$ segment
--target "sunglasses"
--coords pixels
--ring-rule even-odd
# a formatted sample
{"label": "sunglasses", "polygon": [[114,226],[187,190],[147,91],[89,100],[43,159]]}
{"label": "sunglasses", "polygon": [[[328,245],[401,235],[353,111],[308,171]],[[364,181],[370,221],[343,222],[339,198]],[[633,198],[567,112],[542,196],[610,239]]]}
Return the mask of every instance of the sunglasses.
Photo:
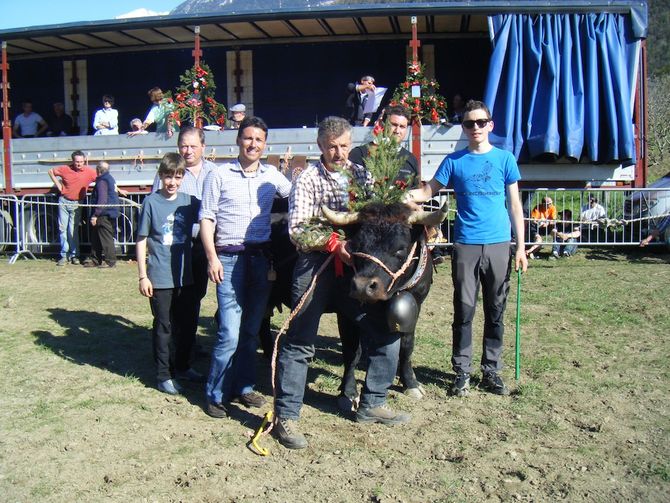
{"label": "sunglasses", "polygon": [[475,125],[476,124],[480,129],[485,127],[490,121],[491,123],[491,119],[478,119],[476,120],[466,120],[462,122],[462,126],[467,129],[473,129]]}

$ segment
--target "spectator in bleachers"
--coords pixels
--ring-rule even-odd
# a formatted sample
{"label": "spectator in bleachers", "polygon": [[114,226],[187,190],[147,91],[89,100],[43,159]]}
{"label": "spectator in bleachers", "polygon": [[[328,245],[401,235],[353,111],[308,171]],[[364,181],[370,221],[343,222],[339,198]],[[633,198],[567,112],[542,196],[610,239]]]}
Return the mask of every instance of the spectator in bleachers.
{"label": "spectator in bleachers", "polygon": [[530,235],[534,243],[526,252],[527,257],[532,260],[536,258],[535,252],[539,252],[543,242],[543,238],[551,233],[554,228],[554,223],[557,218],[557,211],[550,196],[546,196],[542,200],[531,212]]}
{"label": "spectator in bleachers", "polygon": [[18,138],[30,138],[42,136],[46,131],[48,127],[42,116],[33,111],[33,103],[29,100],[23,100],[22,105],[23,113],[19,115],[15,118],[13,129],[14,136]]}
{"label": "spectator in bleachers", "polygon": [[113,96],[108,95],[104,95],[102,99],[103,108],[96,111],[93,122],[93,127],[95,131],[94,135],[118,135],[118,111],[113,108],[114,102]]}
{"label": "spectator in bleachers", "polygon": [[465,102],[461,94],[458,93],[453,96],[452,101],[452,107],[449,119],[450,124],[461,124],[465,110]]}
{"label": "spectator in bleachers", "polygon": [[48,130],[46,134],[48,136],[67,136],[72,134],[73,130],[73,121],[71,116],[65,113],[64,105],[60,102],[53,103],[53,113],[47,118]]}
{"label": "spectator in bleachers", "polygon": [[134,136],[140,134],[144,134],[152,124],[156,123],[156,133],[164,133],[171,138],[175,131],[179,131],[179,126],[172,121],[168,119],[173,110],[172,106],[164,96],[160,87],[153,87],[147,93],[153,105],[150,109],[144,121],[140,130],[136,131],[130,131],[127,136]]}
{"label": "spectator in bleachers", "polygon": [[551,232],[555,242],[552,248],[552,255],[548,258],[557,260],[560,256],[567,257],[573,256],[577,250],[577,244],[575,244],[581,235],[581,230],[580,225],[572,222],[572,211],[568,209],[564,209],[561,213],[559,218]]}

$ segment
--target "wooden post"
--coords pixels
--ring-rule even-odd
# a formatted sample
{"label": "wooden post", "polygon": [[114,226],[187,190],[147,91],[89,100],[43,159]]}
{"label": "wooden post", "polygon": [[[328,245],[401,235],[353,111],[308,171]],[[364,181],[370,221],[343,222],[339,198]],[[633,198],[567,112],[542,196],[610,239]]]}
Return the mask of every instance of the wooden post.
{"label": "wooden post", "polygon": [[[194,66],[196,69],[200,68],[200,59],[202,55],[202,51],[200,47],[200,26],[195,26],[194,31],[195,38],[194,45],[194,49],[192,52],[194,59]],[[198,114],[195,118],[194,126],[198,128],[202,128],[202,116]]]}
{"label": "wooden post", "polygon": [[[418,162],[418,171],[419,179],[421,179],[421,123],[419,119],[415,117],[412,122],[411,135],[411,150]],[[417,20],[416,16],[411,16],[412,32],[412,38],[409,44],[412,49],[412,64],[419,64],[418,48],[422,45],[418,39],[417,30]]]}
{"label": "wooden post", "polygon": [[3,155],[5,190],[6,193],[13,193],[13,186],[11,166],[11,146],[12,130],[9,115],[9,98],[8,91],[9,87],[8,74],[9,65],[7,61],[7,43],[3,40],[1,48],[2,54],[1,66],[2,74],[2,109]]}

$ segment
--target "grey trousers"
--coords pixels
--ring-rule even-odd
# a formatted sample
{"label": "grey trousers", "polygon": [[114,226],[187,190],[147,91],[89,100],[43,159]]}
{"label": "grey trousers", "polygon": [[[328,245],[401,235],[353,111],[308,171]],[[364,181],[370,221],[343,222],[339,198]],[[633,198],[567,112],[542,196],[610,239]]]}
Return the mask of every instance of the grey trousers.
{"label": "grey trousers", "polygon": [[512,257],[510,242],[482,245],[454,244],[452,261],[452,277],[454,288],[454,320],[452,326],[452,367],[456,373],[463,372],[472,373],[472,326],[480,284],[482,289],[484,315],[485,319],[481,368],[483,372],[502,370],[502,358],[504,326],[503,321],[509,287],[509,277],[511,269]]}

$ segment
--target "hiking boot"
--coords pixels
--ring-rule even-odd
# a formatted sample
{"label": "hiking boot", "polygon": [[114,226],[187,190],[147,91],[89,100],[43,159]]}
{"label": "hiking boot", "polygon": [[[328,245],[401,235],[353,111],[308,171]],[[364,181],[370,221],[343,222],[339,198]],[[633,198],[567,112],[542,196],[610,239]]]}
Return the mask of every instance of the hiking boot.
{"label": "hiking boot", "polygon": [[179,388],[171,378],[167,380],[161,381],[158,382],[157,389],[162,392],[172,395],[177,395],[181,392]]}
{"label": "hiking boot", "polygon": [[183,380],[197,383],[201,383],[205,381],[205,376],[191,368],[190,368],[185,371],[180,371],[176,372],[176,378]]}
{"label": "hiking boot", "polygon": [[208,403],[205,410],[207,414],[211,417],[220,419],[228,417],[228,412],[225,406],[221,403]]}
{"label": "hiking boot", "polygon": [[277,417],[273,429],[275,435],[280,444],[289,449],[302,449],[307,447],[308,443],[305,437],[298,429],[296,420],[288,419],[284,419]]}
{"label": "hiking boot", "polygon": [[243,394],[234,399],[238,401],[243,405],[248,408],[259,408],[266,404],[266,400],[261,394],[254,391]]}
{"label": "hiking boot", "polygon": [[497,372],[491,371],[489,372],[485,372],[481,381],[479,387],[484,390],[497,395],[509,395],[509,389],[505,385],[500,375]]}
{"label": "hiking boot", "polygon": [[398,412],[388,407],[387,403],[380,406],[372,408],[359,408],[356,414],[356,418],[357,422],[366,422],[381,423],[387,425],[391,425],[405,423],[409,422],[411,418],[409,414],[402,412]]}
{"label": "hiking boot", "polygon": [[459,372],[456,376],[450,391],[453,396],[462,397],[469,395],[470,381],[470,377],[469,373]]}
{"label": "hiking boot", "polygon": [[64,266],[68,264],[68,260],[64,257],[63,257],[59,259],[57,263],[57,266]]}
{"label": "hiking boot", "polygon": [[71,260],[71,264],[74,265],[80,265],[81,263],[79,258],[77,257],[73,257]]}

